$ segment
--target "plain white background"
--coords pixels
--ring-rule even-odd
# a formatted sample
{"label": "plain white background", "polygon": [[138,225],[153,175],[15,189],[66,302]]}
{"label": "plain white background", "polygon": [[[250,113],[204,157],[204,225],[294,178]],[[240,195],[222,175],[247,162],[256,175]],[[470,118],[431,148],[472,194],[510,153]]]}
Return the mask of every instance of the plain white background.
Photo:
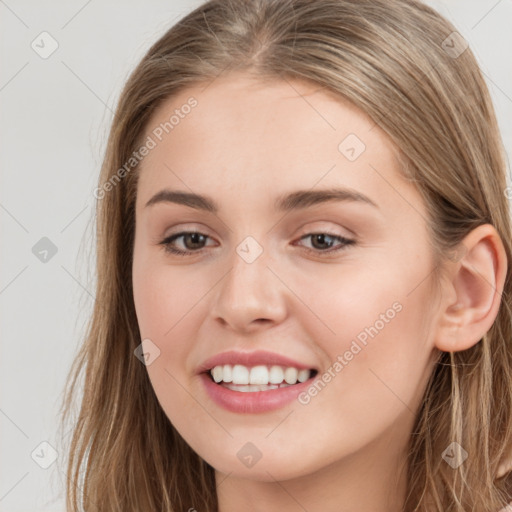
{"label": "plain white background", "polygon": [[[1,170],[0,203],[1,255],[0,276],[1,340],[0,451],[0,512],[37,511],[64,512],[64,473],[66,460],[59,441],[58,416],[65,378],[82,337],[94,300],[94,242],[92,235],[95,200],[93,196],[113,110],[124,81],[151,44],[181,17],[200,4],[198,0],[136,2],[111,0],[22,2],[0,0],[1,45],[0,90]],[[512,30],[512,2],[508,0],[446,0],[427,2],[452,21],[478,58],[493,97],[509,159],[512,154]],[[43,59],[33,46],[40,52],[51,50],[52,38],[59,47],[48,57]]]}

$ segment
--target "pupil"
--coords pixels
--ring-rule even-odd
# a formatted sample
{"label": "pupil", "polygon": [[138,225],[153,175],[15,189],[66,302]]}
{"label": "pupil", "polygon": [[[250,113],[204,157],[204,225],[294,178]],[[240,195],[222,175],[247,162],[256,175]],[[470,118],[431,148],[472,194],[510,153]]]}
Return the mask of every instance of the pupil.
{"label": "pupil", "polygon": [[196,244],[201,242],[198,241],[198,238],[203,237],[203,235],[198,233],[192,233],[187,236],[191,239],[192,239],[192,244]]}
{"label": "pupil", "polygon": [[[314,235],[313,239],[317,238],[320,239],[320,244],[324,244],[325,243],[325,239],[326,237],[330,238],[330,236],[329,235],[319,234],[318,235]],[[328,246],[330,245],[328,244],[327,244]]]}

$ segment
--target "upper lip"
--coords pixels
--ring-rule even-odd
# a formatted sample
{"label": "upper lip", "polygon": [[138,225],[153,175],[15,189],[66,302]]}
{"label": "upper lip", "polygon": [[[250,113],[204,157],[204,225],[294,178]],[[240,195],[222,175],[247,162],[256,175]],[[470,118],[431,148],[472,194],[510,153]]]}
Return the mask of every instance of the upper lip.
{"label": "upper lip", "polygon": [[234,365],[238,364],[246,366],[267,365],[277,365],[287,367],[293,367],[299,369],[315,369],[313,366],[299,362],[277,353],[261,350],[249,352],[233,351],[223,352],[212,357],[203,362],[198,368],[197,373],[207,372],[216,366],[225,365],[229,364]]}

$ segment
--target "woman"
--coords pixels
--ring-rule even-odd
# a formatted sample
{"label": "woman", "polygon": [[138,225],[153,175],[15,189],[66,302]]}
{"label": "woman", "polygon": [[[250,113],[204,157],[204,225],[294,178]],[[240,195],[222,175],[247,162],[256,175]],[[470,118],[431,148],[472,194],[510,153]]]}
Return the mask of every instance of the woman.
{"label": "woman", "polygon": [[211,0],[184,17],[151,47],[127,82],[117,107],[98,188],[97,300],[87,339],[74,365],[65,406],[67,416],[78,376],[85,371],[84,395],[71,446],[68,473],[68,510],[103,510],[228,511],[232,510],[423,511],[499,511],[512,499],[512,399],[511,226],[506,191],[504,152],[488,91],[472,52],[453,26],[432,9],[416,1],[294,0]]}

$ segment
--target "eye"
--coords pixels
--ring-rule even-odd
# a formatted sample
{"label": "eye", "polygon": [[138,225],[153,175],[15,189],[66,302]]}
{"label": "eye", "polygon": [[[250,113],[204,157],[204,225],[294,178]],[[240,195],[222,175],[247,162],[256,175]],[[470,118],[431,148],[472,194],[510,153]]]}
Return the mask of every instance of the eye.
{"label": "eye", "polygon": [[[199,252],[202,250],[204,242],[210,237],[198,231],[184,231],[168,236],[158,244],[163,246],[165,251],[169,253],[183,256]],[[186,250],[178,249],[174,246],[174,242],[182,237]]]}
{"label": "eye", "polygon": [[[300,240],[311,238],[314,247],[316,244],[319,248],[304,247],[309,252],[313,252],[317,254],[323,255],[323,253],[327,253],[329,255],[333,253],[337,253],[343,250],[350,245],[354,245],[356,241],[339,235],[323,232],[319,232],[315,233],[310,233],[301,237]],[[334,249],[330,249],[333,245],[332,240],[339,240],[339,246]]]}
{"label": "eye", "polygon": [[[190,255],[195,253],[199,253],[203,250],[206,240],[210,238],[209,236],[197,231],[184,231],[168,236],[158,244],[163,246],[165,251],[171,254],[182,256]],[[299,239],[302,240],[309,238],[314,241],[313,245],[321,246],[318,248],[305,247],[306,251],[322,255],[323,253],[332,254],[344,250],[347,246],[356,244],[355,240],[349,239],[342,236],[324,232],[312,233],[304,235]],[[176,248],[175,242],[182,237],[185,249]],[[332,240],[339,240],[339,248],[331,249],[333,245]]]}

